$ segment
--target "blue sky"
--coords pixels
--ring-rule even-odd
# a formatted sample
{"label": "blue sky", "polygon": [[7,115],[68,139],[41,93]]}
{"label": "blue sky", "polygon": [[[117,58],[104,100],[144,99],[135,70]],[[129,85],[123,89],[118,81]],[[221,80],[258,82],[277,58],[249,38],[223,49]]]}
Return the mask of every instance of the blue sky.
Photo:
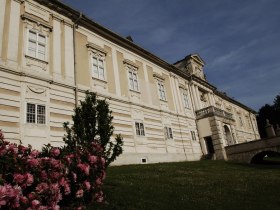
{"label": "blue sky", "polygon": [[131,35],[135,43],[169,63],[173,63],[192,53],[198,53],[206,63],[204,70],[209,82],[232,97],[257,111],[264,103],[272,104],[276,95],[280,93],[280,0],[155,0],[63,0],[63,2],[80,11],[99,24],[124,37]]}

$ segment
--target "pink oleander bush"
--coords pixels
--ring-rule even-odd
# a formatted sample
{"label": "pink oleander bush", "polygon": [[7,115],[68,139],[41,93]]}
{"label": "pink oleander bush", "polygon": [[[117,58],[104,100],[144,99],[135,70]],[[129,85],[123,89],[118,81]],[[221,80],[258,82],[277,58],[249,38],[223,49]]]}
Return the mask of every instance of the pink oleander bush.
{"label": "pink oleander bush", "polygon": [[13,209],[44,210],[51,209],[55,210],[61,207],[65,209],[82,209],[86,202],[103,202],[103,196],[101,187],[106,175],[105,170],[105,160],[102,156],[104,149],[93,141],[86,147],[76,147],[70,151],[64,148],[57,148],[47,145],[41,153],[30,146],[26,147],[21,145],[10,143],[4,140],[3,134],[0,129],[0,209]]}

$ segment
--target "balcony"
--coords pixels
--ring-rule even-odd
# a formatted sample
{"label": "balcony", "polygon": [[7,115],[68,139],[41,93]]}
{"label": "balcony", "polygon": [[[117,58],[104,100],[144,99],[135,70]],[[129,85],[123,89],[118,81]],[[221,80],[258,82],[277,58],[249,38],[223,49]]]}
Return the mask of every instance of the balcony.
{"label": "balcony", "polygon": [[227,112],[215,107],[211,106],[209,106],[209,107],[201,109],[197,111],[196,112],[197,119],[200,119],[204,118],[214,116],[222,117],[230,120],[234,120],[233,115],[231,113]]}

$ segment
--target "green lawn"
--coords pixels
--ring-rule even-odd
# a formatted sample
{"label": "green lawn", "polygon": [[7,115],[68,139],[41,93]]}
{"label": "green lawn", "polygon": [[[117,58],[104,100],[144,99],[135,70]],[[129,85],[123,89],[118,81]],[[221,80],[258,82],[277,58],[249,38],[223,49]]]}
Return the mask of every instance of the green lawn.
{"label": "green lawn", "polygon": [[[107,177],[104,185],[104,189],[106,196],[106,204],[97,208],[99,209],[114,209],[121,210],[125,209],[129,210],[158,209],[162,210],[167,209],[174,209],[178,210],[183,209],[195,209],[208,210],[212,209],[219,210],[237,210],[242,209],[267,210],[280,209],[280,165],[249,165],[218,161],[199,161],[197,162],[189,162],[126,166],[110,167],[107,172]],[[87,208],[90,209],[98,209],[96,208]]]}

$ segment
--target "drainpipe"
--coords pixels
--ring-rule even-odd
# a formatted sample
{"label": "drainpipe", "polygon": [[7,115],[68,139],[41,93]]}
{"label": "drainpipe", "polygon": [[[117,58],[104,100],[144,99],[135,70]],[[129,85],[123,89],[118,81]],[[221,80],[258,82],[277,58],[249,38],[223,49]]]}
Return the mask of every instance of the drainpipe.
{"label": "drainpipe", "polygon": [[78,105],[78,93],[77,80],[76,76],[77,78],[77,69],[76,52],[76,39],[75,41],[76,37],[75,35],[76,31],[76,27],[78,27],[77,22],[78,24],[78,21],[82,18],[82,14],[80,11],[79,16],[74,22],[73,25],[73,43],[74,59],[74,76],[75,92],[75,107],[79,106]]}

